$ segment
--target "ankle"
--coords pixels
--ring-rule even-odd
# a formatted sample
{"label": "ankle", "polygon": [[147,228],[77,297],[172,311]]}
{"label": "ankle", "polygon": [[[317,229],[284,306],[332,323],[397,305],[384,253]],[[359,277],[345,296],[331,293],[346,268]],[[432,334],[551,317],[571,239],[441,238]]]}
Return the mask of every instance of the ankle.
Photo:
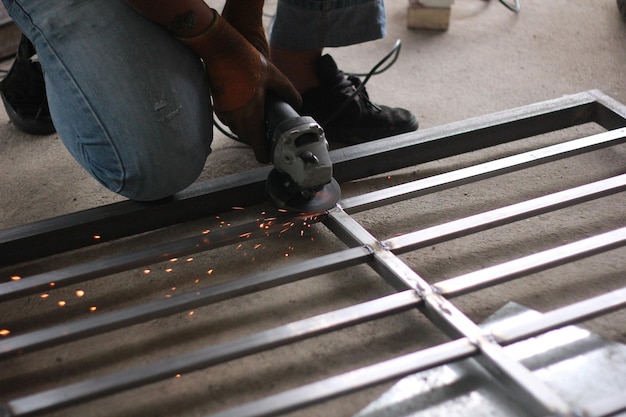
{"label": "ankle", "polygon": [[271,46],[271,56],[273,64],[288,77],[298,91],[302,93],[313,88],[320,86],[320,81],[317,76],[316,69],[316,65],[322,53],[322,49],[299,51],[278,48]]}

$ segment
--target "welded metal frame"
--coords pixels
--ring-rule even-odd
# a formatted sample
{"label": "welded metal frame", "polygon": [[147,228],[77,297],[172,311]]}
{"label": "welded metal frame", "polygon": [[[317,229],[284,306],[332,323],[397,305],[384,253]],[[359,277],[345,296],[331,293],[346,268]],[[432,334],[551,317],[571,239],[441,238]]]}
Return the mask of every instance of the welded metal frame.
{"label": "welded metal frame", "polygon": [[[605,132],[342,200],[336,208],[306,221],[321,222],[347,245],[347,249],[271,271],[255,274],[238,280],[114,311],[0,340],[0,360],[18,353],[24,354],[104,332],[360,264],[368,263],[381,277],[398,290],[395,294],[302,320],[189,353],[12,400],[0,407],[0,416],[27,416],[68,406],[140,386],[308,338],[418,307],[428,318],[451,337],[452,341],[255,401],[213,416],[273,416],[436,366],[471,357],[505,384],[507,394],[538,416],[559,415],[607,416],[626,409],[625,398],[614,398],[598,404],[570,404],[503,350],[503,346],[626,307],[626,288],[553,310],[521,323],[505,322],[486,332],[464,314],[451,302],[452,298],[626,245],[626,227],[466,274],[431,285],[397,256],[403,253],[626,190],[626,178],[624,174],[384,240],[377,239],[354,219],[353,214],[385,205],[626,142],[626,108],[598,91],[592,91],[355,147],[332,151],[337,181],[344,182],[589,122],[600,124]],[[91,237],[100,230],[112,230],[104,241],[190,220],[236,206],[262,201],[266,168],[252,172],[201,184],[170,201],[148,206],[126,202],[52,219],[0,232],[1,264],[12,264],[95,243]],[[54,281],[58,288],[140,266],[235,243],[247,233],[269,234],[299,217],[287,214],[259,229],[258,222],[242,224],[207,237],[194,237],[40,274],[17,281],[0,284],[0,302],[38,292]],[[62,233],[68,244],[50,249],[50,240]],[[23,253],[28,244],[33,251]]]}

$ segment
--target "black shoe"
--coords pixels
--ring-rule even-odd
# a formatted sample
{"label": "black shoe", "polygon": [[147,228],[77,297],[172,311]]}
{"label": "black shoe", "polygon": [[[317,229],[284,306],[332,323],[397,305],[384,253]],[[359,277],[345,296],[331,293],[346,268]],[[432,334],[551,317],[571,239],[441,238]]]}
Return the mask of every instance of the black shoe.
{"label": "black shoe", "polygon": [[36,58],[36,52],[34,47],[27,38],[22,35],[15,59],[6,77],[0,83],[0,92],[8,117],[16,127],[26,133],[36,135],[49,135],[56,131],[51,119],[48,106],[43,73],[40,65]]}
{"label": "black shoe", "polygon": [[303,106],[301,110],[302,114],[312,116],[324,129],[329,142],[340,142],[346,144],[356,144],[413,131],[418,128],[418,123],[414,115],[407,110],[400,108],[392,108],[385,106],[372,104],[364,87],[355,95],[361,84],[360,78],[353,76],[347,76],[339,70],[331,55],[323,55],[317,63],[316,71],[322,86],[314,88],[303,93]]}

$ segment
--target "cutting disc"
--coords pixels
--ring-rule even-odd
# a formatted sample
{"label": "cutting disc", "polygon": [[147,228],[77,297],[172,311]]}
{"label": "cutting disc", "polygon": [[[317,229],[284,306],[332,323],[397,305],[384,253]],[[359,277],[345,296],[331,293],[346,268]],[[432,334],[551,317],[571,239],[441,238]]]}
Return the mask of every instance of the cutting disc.
{"label": "cutting disc", "polygon": [[267,191],[270,198],[278,208],[283,208],[292,211],[307,213],[313,213],[326,211],[334,207],[341,198],[341,191],[339,186],[334,178],[328,183],[316,191],[300,189],[287,174],[274,169],[270,173],[267,180]]}

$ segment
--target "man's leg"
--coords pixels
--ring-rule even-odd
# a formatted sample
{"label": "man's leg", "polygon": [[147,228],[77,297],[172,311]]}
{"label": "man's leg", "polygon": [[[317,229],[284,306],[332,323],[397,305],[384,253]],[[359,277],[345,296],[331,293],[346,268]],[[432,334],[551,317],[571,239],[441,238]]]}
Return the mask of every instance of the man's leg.
{"label": "man's leg", "polygon": [[[348,143],[358,143],[417,130],[418,122],[408,110],[372,104],[364,89],[361,93],[352,98],[354,92],[361,82],[355,77],[346,77],[337,67],[330,55],[322,55],[324,47],[338,47],[351,45],[382,38],[385,34],[385,16],[383,0],[279,0],[275,20],[270,37],[271,54],[273,63],[286,74],[303,96],[304,104],[301,112],[313,116],[324,128],[330,141]],[[335,111],[349,101],[341,112]]]}
{"label": "man's leg", "polygon": [[209,89],[203,67],[198,57],[161,28],[143,18],[121,0],[66,0],[48,1],[24,0],[3,0],[14,21],[34,44],[44,72],[50,111],[59,136],[75,159],[100,182],[112,191],[136,200],[154,200],[166,197],[190,185],[203,169],[212,138],[212,116]]}

